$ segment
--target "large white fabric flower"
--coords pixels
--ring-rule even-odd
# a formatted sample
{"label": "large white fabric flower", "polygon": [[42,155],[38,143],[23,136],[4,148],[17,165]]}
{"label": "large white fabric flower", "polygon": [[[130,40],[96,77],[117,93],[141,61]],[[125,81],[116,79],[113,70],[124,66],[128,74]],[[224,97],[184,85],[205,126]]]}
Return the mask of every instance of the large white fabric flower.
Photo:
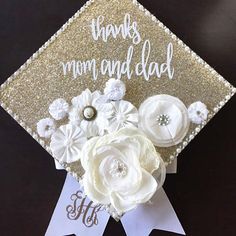
{"label": "large white fabric flower", "polygon": [[50,104],[49,108],[49,112],[52,117],[56,120],[60,120],[64,118],[67,114],[69,109],[69,105],[64,99],[60,98],[59,98],[55,100]]}
{"label": "large white fabric flower", "polygon": [[68,163],[74,162],[80,159],[81,150],[84,144],[87,140],[87,139],[83,131],[79,127],[74,125],[68,124],[69,125],[64,125],[62,126],[52,135],[51,140],[50,147],[53,155],[59,162]]}
{"label": "large white fabric flower", "polygon": [[[96,137],[89,140],[82,149],[81,156],[81,163],[85,171],[82,181],[85,192],[93,202],[103,204],[111,204],[119,214],[130,210],[134,208],[139,204],[149,201],[158,188],[163,184],[165,175],[165,166],[160,156],[156,151],[154,146],[151,141],[144,136],[137,128],[123,128],[117,132],[100,137]],[[161,174],[161,178],[160,183],[156,181],[152,174],[155,170],[159,170]]]}
{"label": "large white fabric flower", "polygon": [[207,119],[209,111],[208,112],[207,106],[203,103],[199,101],[193,103],[189,106],[188,111],[189,117],[192,122],[196,124],[200,124]]}
{"label": "large white fabric flower", "polygon": [[126,91],[125,83],[118,79],[111,78],[106,82],[106,86],[104,90],[105,97],[109,100],[117,101],[122,99],[125,95]]}
{"label": "large white fabric flower", "polygon": [[51,136],[55,131],[56,130],[56,126],[54,120],[50,118],[44,118],[46,119],[41,119],[37,124],[37,131],[40,137],[45,138],[50,138]]}
{"label": "large white fabric flower", "polygon": [[122,128],[127,127],[137,127],[138,123],[138,111],[136,107],[134,105],[127,101],[121,100],[122,101],[111,102],[111,103],[113,106],[113,113],[109,121],[108,133],[109,132],[111,133],[117,131]]}
{"label": "large white fabric flower", "polygon": [[112,113],[113,112],[113,108],[111,104],[109,103],[101,103],[100,100],[101,96],[102,96],[99,91],[96,91],[92,93],[89,89],[84,90],[82,94],[77,97],[72,98],[72,106],[69,113],[69,119],[71,124],[81,125],[80,126],[84,131],[86,134],[88,138],[99,135],[104,135],[104,133],[109,124],[108,119]]}
{"label": "large white fabric flower", "polygon": [[145,100],[141,105],[139,109],[139,126],[144,132],[147,136],[156,146],[163,147],[168,147],[176,145],[182,141],[186,135],[188,131],[190,122],[189,123],[188,112],[186,106],[178,98],[168,95],[156,95]]}

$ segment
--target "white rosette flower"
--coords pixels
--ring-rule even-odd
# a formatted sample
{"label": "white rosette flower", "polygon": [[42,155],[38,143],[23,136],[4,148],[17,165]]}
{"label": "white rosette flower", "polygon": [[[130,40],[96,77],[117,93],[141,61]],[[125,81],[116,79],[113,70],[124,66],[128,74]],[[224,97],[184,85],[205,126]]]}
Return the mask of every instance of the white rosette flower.
{"label": "white rosette flower", "polygon": [[54,158],[56,158],[59,162],[60,163],[69,163],[77,161],[80,159],[81,150],[87,139],[83,131],[79,127],[74,125],[68,124],[69,125],[64,125],[59,128],[52,136],[51,139],[50,148],[52,152]]}
{"label": "white rosette flower", "polygon": [[112,114],[110,119],[109,120],[108,132],[111,133],[117,131],[122,128],[127,127],[137,127],[138,123],[138,111],[136,107],[134,105],[127,101],[121,100],[122,101],[111,102],[111,103],[113,107],[113,114]]}
{"label": "white rosette flower", "polygon": [[75,124],[79,125],[83,129],[86,134],[88,138],[99,135],[102,136],[107,128],[109,123],[108,120],[113,111],[113,106],[109,103],[104,103],[100,102],[101,95],[99,91],[96,91],[92,93],[89,89],[84,90],[82,94],[77,97],[72,98],[72,106],[69,113],[69,119],[71,124]]}
{"label": "white rosette flower", "polygon": [[116,101],[120,100],[124,97],[126,92],[126,88],[124,82],[119,79],[110,78],[106,83],[106,86],[104,90],[104,94],[107,99],[109,100]]}
{"label": "white rosette flower", "polygon": [[[165,176],[165,166],[160,156],[156,151],[154,146],[151,141],[144,136],[137,128],[123,128],[117,132],[100,137],[96,137],[89,140],[82,149],[81,158],[81,163],[85,171],[82,181],[86,195],[95,203],[105,204],[111,204],[119,214],[123,213],[135,208],[138,204],[145,203],[150,200],[158,188],[162,186]],[[156,169],[160,174],[159,176],[161,180],[157,182],[157,180],[151,175]]]}
{"label": "white rosette flower", "polygon": [[37,124],[37,131],[40,137],[45,138],[50,138],[51,136],[55,131],[56,130],[56,126],[54,120],[50,118],[44,118],[46,119],[41,119]]}
{"label": "white rosette flower", "polygon": [[207,120],[208,114],[209,112],[206,105],[203,103],[199,101],[198,101],[191,104],[188,109],[189,119],[190,119],[192,123],[199,124],[200,124],[204,121]]}
{"label": "white rosette flower", "polygon": [[60,120],[66,117],[67,114],[69,109],[69,105],[64,99],[60,98],[59,98],[55,100],[50,104],[49,108],[49,112],[52,117],[56,120]]}
{"label": "white rosette flower", "polygon": [[182,141],[186,135],[188,131],[190,122],[189,123],[188,112],[186,106],[178,98],[168,95],[156,95],[145,100],[141,105],[139,109],[139,126],[147,136],[156,146],[163,147],[168,147],[176,145]]}

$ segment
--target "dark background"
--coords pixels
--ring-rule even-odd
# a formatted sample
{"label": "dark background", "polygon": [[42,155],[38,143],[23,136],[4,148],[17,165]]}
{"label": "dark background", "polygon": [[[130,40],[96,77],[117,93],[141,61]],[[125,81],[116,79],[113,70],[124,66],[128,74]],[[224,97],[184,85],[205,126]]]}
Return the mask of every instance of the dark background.
{"label": "dark background", "polygon": [[[235,138],[236,128],[235,124],[236,120],[236,97],[234,97],[180,155],[178,161],[178,175],[168,175],[164,187],[166,192],[182,223],[187,235],[196,236],[200,235],[227,236],[236,235],[235,225],[236,221],[236,142]],[[6,236],[24,235],[29,236],[44,235],[61,190],[66,175],[64,171],[56,171],[53,160],[11,117],[0,108],[0,222],[0,234]],[[235,76],[236,34],[236,0],[142,0],[141,3],[154,14],[199,55],[235,86],[236,82]],[[28,59],[33,53],[59,29],[61,25],[79,9],[85,1],[75,0],[0,0],[0,82],[2,83]],[[104,235],[125,235],[120,223],[110,220]],[[154,230],[151,235],[177,235],[171,233]]]}

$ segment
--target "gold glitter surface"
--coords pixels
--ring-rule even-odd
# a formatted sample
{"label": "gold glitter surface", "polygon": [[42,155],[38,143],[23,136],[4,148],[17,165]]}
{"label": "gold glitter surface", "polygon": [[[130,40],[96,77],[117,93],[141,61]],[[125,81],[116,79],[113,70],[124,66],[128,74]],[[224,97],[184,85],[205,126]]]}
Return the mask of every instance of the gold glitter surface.
{"label": "gold glitter surface", "polygon": [[[18,121],[21,120],[25,123],[24,127],[32,130],[31,134],[36,131],[36,123],[43,118],[49,117],[48,108],[50,103],[57,98],[63,98],[69,102],[74,96],[78,96],[84,89],[88,88],[92,91],[97,89],[102,91],[105,83],[109,78],[100,76],[97,81],[93,81],[90,75],[82,76],[77,79],[73,80],[67,76],[64,77],[62,68],[60,64],[61,61],[65,62],[73,60],[87,60],[95,58],[99,66],[102,59],[118,59],[125,62],[127,54],[127,50],[132,43],[131,39],[124,39],[120,37],[117,39],[109,39],[109,43],[104,43],[102,40],[94,41],[91,35],[91,29],[88,27],[92,19],[102,15],[105,17],[104,24],[122,24],[126,13],[131,14],[131,20],[137,21],[142,40],[140,44],[134,46],[133,66],[140,61],[143,42],[149,38],[152,48],[150,57],[150,61],[164,62],[166,59],[166,48],[170,41],[173,45],[174,51],[172,63],[175,69],[175,74],[173,80],[168,79],[164,74],[161,79],[152,76],[149,81],[140,77],[129,80],[124,77],[121,79],[126,82],[127,90],[127,94],[125,99],[130,101],[138,107],[148,97],[157,94],[168,94],[177,97],[183,101],[187,107],[192,103],[199,100],[206,104],[212,115],[216,114],[214,110],[221,102],[225,101],[225,97],[233,95],[234,91],[232,86],[226,83],[224,79],[219,80],[220,76],[203,62],[198,62],[198,58],[185,50],[184,45],[177,39],[164,27],[159,26],[159,22],[130,0],[94,0],[78,17],[74,17],[72,22],[63,30],[54,41],[53,39],[42,53],[37,53],[35,59],[28,63],[25,69],[21,69],[10,83],[7,82],[0,92],[0,101],[5,104],[5,108],[8,112],[19,116]],[[166,148],[157,148],[166,162],[170,162],[170,156],[177,156],[178,153],[177,148],[183,149],[182,143],[177,146]],[[75,173],[80,177],[83,173],[79,161],[68,165],[65,162],[65,166],[70,167],[70,172]],[[195,131],[196,125],[191,125],[188,135],[186,137],[186,143],[190,142],[188,137]]]}

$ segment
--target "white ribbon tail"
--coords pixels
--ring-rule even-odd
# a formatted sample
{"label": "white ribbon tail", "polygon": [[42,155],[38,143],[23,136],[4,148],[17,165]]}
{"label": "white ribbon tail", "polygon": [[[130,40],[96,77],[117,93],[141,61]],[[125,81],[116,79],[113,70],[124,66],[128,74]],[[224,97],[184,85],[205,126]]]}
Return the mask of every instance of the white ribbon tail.
{"label": "white ribbon tail", "polygon": [[163,189],[164,188],[160,188],[157,194],[152,198],[152,203],[148,204],[144,204],[140,206],[135,210],[129,212],[124,215],[121,220],[127,236],[148,236],[153,229],[157,229],[165,231],[174,232],[179,234],[186,235],[172,206],[168,199],[168,198]]}
{"label": "white ribbon tail", "polygon": [[[104,232],[110,216],[101,205],[94,205],[88,198],[84,196],[83,190],[78,182],[68,174],[65,181],[60,197],[56,206],[47,230],[45,236],[61,236],[73,234],[80,236],[101,236]],[[151,203],[138,206],[135,210],[126,213],[121,219],[125,231],[128,236],[148,236],[154,228],[156,229],[173,232],[184,235],[185,233],[171,204],[169,201],[167,196],[162,188],[160,188],[153,198]]]}
{"label": "white ribbon tail", "polygon": [[56,206],[50,222],[46,232],[44,236],[61,236],[73,234],[80,236],[102,236],[103,234],[110,216],[105,210],[105,209],[99,206],[93,205],[89,199],[85,197],[82,190],[80,185],[73,177],[68,174],[65,181],[61,194]]}

